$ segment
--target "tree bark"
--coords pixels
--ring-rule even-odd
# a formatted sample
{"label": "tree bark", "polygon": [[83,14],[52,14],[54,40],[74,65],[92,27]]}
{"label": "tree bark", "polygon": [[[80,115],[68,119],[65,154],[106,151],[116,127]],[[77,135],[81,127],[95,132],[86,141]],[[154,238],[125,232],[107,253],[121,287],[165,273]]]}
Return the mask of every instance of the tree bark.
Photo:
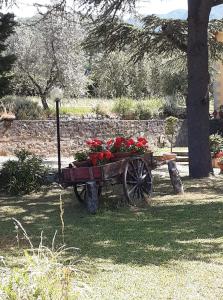
{"label": "tree bark", "polygon": [[45,94],[41,94],[40,96],[41,100],[44,110],[48,110],[49,108],[47,101],[47,98]]}
{"label": "tree bark", "polygon": [[188,121],[188,135],[189,157],[189,172],[191,177],[196,178],[208,177],[212,170],[211,163],[211,158],[209,146],[209,102],[208,87],[209,83],[208,60],[208,34],[207,34],[209,18],[211,7],[211,0],[188,0],[188,81],[187,115]]}

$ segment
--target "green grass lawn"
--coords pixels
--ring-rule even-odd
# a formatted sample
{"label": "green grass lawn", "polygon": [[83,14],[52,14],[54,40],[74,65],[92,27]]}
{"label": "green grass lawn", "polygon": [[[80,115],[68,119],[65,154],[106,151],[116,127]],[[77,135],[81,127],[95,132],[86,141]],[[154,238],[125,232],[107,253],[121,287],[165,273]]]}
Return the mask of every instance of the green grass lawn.
{"label": "green grass lawn", "polygon": [[[184,178],[185,195],[179,196],[173,194],[168,178],[156,178],[154,185],[154,194],[150,206],[126,208],[122,207],[114,208],[116,201],[122,197],[121,187],[112,189],[108,187],[103,196],[105,206],[95,215],[90,215],[75,201],[71,190],[62,191],[62,197],[64,204],[65,241],[68,246],[78,247],[86,272],[85,280],[89,287],[88,293],[89,299],[206,299],[223,299],[223,176],[203,180],[191,180]],[[35,195],[28,196],[21,198],[11,198],[0,195],[0,215],[1,219],[0,234],[0,255],[5,256],[5,260],[14,263],[19,260],[18,255],[15,230],[11,218],[14,217],[21,221],[34,243],[38,243],[41,230],[44,230],[44,243],[50,245],[55,229],[61,234],[61,225],[59,203],[60,190],[54,188]],[[62,237],[59,233],[58,243],[62,243]],[[112,203],[112,208],[108,209],[108,203]],[[79,299],[87,299],[81,295]],[[25,240],[22,245],[25,249]]]}

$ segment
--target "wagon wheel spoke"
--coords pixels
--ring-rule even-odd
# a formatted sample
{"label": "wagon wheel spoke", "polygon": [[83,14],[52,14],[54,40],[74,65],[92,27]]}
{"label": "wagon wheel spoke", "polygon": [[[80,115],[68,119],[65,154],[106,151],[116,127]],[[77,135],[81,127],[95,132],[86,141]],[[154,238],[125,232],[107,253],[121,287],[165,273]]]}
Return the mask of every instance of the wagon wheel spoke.
{"label": "wagon wheel spoke", "polygon": [[135,180],[127,180],[126,182],[128,183],[126,184],[133,185],[137,184],[137,181]]}
{"label": "wagon wheel spoke", "polygon": [[131,204],[135,205],[141,201],[145,201],[145,196],[149,196],[151,194],[152,186],[152,182],[150,170],[144,160],[140,158],[136,158],[134,159],[129,161],[126,165],[124,173],[123,184],[124,191],[127,201]]}
{"label": "wagon wheel spoke", "polygon": [[134,193],[133,196],[135,193],[136,188],[137,190],[137,185],[135,185],[131,188],[132,189],[128,191],[128,193],[130,196],[133,192]]}
{"label": "wagon wheel spoke", "polygon": [[143,172],[145,172],[145,163],[146,162],[142,161],[140,162],[139,163],[139,176],[143,176],[144,175]]}
{"label": "wagon wheel spoke", "polygon": [[137,179],[137,176],[134,175],[136,174],[134,174],[129,170],[128,169],[127,177],[131,177],[136,183]]}
{"label": "wagon wheel spoke", "polygon": [[[137,179],[138,176],[138,172],[137,168],[134,164],[133,161],[130,161],[130,164],[132,168],[134,175]],[[130,169],[130,168],[129,167],[129,169]]]}

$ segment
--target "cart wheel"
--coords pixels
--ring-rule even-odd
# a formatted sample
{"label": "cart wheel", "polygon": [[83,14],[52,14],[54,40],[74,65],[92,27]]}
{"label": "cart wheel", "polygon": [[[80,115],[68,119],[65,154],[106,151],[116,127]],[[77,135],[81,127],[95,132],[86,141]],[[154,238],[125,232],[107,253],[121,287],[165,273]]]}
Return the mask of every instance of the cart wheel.
{"label": "cart wheel", "polygon": [[138,201],[139,202],[145,200],[151,195],[152,191],[152,179],[151,172],[149,168],[143,159],[139,158],[134,158],[129,160],[128,160],[125,167],[123,175],[123,185],[124,193],[125,197],[129,204],[134,205],[136,205]]}
{"label": "cart wheel", "polygon": [[[77,184],[72,187],[74,187],[74,191],[75,195],[79,202],[84,203],[85,203],[86,191],[86,187],[85,183],[81,184]],[[98,186],[98,199],[100,196],[102,191],[102,187],[100,185],[96,185]]]}

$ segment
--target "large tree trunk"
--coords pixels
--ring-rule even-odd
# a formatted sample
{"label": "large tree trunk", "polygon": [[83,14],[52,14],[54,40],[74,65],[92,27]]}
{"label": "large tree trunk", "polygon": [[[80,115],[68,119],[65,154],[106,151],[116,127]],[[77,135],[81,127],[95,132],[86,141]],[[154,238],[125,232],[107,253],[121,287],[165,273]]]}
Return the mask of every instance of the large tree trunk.
{"label": "large tree trunk", "polygon": [[189,172],[191,177],[196,178],[200,178],[209,176],[211,169],[211,159],[209,145],[209,104],[208,87],[209,83],[208,60],[208,42],[207,33],[209,18],[211,7],[210,0],[188,0],[188,93],[187,106],[188,128],[189,163]]}
{"label": "large tree trunk", "polygon": [[40,96],[41,100],[44,110],[48,110],[49,108],[47,101],[47,98],[45,94],[41,94]]}

